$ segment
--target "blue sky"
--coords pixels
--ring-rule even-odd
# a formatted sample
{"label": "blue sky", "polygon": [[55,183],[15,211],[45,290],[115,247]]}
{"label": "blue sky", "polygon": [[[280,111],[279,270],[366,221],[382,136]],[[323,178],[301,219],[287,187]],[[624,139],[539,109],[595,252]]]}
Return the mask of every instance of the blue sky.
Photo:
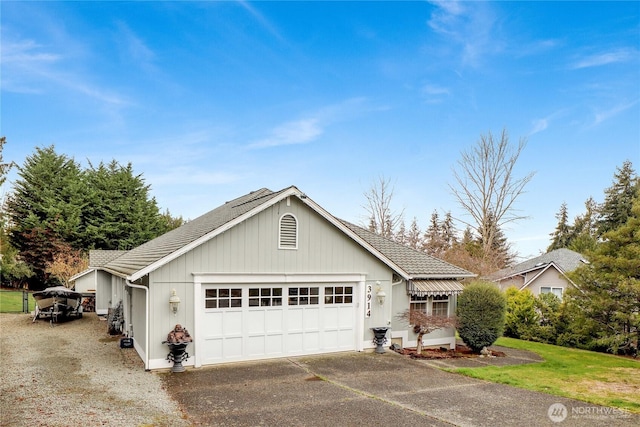
{"label": "blue sky", "polygon": [[463,152],[472,148],[481,135],[506,128],[514,145],[523,137],[529,142],[517,165],[517,177],[536,172],[516,206],[528,218],[504,230],[520,256],[536,255],[547,248],[560,205],[566,201],[571,218],[581,213],[588,196],[600,203],[617,167],[627,159],[640,169],[640,2],[161,2],[1,2],[1,134],[8,138],[2,156],[19,164],[38,147],[50,146],[83,164],[114,160],[131,165],[151,186],[160,208],[192,219],[230,199],[262,187],[277,190],[294,184],[334,215],[358,223],[366,222],[364,194],[381,175],[393,182],[395,210],[404,210],[407,225],[415,216],[423,229],[434,210],[465,218],[447,186],[455,183],[452,171]]}

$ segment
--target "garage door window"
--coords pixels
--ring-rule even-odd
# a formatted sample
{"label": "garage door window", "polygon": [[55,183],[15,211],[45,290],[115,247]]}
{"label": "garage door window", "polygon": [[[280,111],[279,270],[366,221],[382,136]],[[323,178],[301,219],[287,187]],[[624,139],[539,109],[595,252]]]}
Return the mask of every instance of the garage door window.
{"label": "garage door window", "polygon": [[282,306],[282,288],[249,288],[249,307],[266,306]]}
{"label": "garage door window", "polygon": [[351,304],[353,300],[353,287],[341,286],[326,286],[325,289],[325,304]]}
{"label": "garage door window", "polygon": [[207,289],[205,292],[205,308],[236,308],[242,306],[242,289],[238,288],[222,288],[218,289]]}
{"label": "garage door window", "polygon": [[319,287],[290,287],[288,291],[288,305],[315,305],[319,304]]}

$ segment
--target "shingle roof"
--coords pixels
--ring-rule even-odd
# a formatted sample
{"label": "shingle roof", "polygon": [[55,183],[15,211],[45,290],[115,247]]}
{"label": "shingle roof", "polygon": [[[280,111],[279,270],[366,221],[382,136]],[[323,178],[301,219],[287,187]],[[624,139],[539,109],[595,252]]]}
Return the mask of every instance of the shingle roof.
{"label": "shingle roof", "polygon": [[512,276],[543,267],[552,262],[565,273],[573,271],[580,265],[586,261],[584,256],[579,253],[573,251],[565,248],[560,248],[531,259],[527,260],[512,267],[500,270],[490,275],[491,279],[496,280]]}
{"label": "shingle roof", "polygon": [[124,250],[89,250],[89,267],[101,267],[105,265],[115,259],[128,252]]}
{"label": "shingle roof", "polygon": [[424,253],[398,243],[343,220],[340,220],[343,224],[356,234],[405,271],[412,279],[423,278],[454,278],[475,277],[475,274]]}
{"label": "shingle roof", "polygon": [[[277,202],[279,197],[284,197],[288,194],[299,194],[306,199],[295,187],[292,186],[276,192],[265,188],[255,191],[228,202],[221,206],[173,230],[129,251],[105,264],[102,268],[113,273],[130,277],[141,276],[144,269],[153,268],[152,264],[165,261],[192,244],[196,245],[220,228],[244,215],[268,205],[270,201]],[[337,226],[342,228],[347,234],[352,233],[352,239],[358,237],[372,247],[375,255],[384,257],[400,268],[410,278],[454,278],[475,277],[472,273],[443,261],[384,238],[352,224],[333,217],[321,208],[316,208],[321,211]]]}
{"label": "shingle roof", "polygon": [[228,202],[209,212],[193,220],[189,221],[183,225],[129,251],[124,255],[103,266],[110,271],[123,274],[128,276],[156,262],[215,230],[221,226],[246,213],[275,197],[284,190],[276,192],[263,188]]}

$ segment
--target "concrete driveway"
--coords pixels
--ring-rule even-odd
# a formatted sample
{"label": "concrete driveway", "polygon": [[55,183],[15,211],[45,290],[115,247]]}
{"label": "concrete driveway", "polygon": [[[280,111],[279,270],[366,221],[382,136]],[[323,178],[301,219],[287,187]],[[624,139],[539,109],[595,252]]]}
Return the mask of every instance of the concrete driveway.
{"label": "concrete driveway", "polygon": [[381,355],[365,352],[282,359],[259,362],[233,364],[190,370],[180,374],[167,374],[162,377],[167,391],[181,406],[195,425],[280,426],[317,426],[406,425],[411,422],[421,426],[546,426],[596,426],[609,425],[640,426],[640,416],[582,402],[485,382],[442,371],[423,361],[412,360],[391,352]]}

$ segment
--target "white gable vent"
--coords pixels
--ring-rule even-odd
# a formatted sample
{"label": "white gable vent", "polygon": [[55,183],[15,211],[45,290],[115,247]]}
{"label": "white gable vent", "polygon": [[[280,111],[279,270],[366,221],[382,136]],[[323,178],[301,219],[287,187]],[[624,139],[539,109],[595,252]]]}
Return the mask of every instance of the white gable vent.
{"label": "white gable vent", "polygon": [[280,218],[279,237],[279,249],[297,249],[297,219],[291,214],[285,214]]}

